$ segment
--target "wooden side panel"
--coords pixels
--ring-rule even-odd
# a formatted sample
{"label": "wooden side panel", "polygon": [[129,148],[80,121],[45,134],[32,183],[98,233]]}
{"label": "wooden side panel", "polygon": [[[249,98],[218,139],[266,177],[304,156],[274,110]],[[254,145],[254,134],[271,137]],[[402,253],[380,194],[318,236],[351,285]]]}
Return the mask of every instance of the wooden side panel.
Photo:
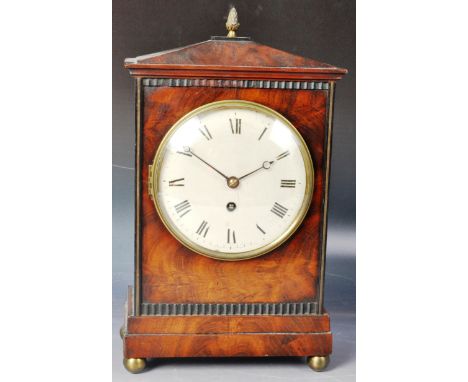
{"label": "wooden side panel", "polygon": [[308,333],[329,332],[330,328],[329,315],[312,315],[310,316],[253,316],[249,317],[243,316],[138,316],[128,317],[127,326],[127,333],[132,334],[191,334],[236,333],[270,333],[274,332],[285,333]]}
{"label": "wooden side panel", "polygon": [[300,356],[323,355],[331,354],[332,348],[332,338],[331,333],[305,334],[287,334],[281,333],[271,334],[235,334],[213,335],[208,334],[192,335],[130,335],[124,337],[124,358],[153,358],[176,357],[232,357],[255,356]]}
{"label": "wooden side panel", "polygon": [[[320,216],[323,193],[323,162],[327,91],[262,89],[206,88],[146,87],[144,95],[142,189],[142,302],[193,303],[280,302],[284,301],[297,302],[317,299],[317,280],[320,274],[319,263]],[[228,262],[211,259],[194,253],[180,244],[164,227],[148,194],[148,167],[152,162],[160,141],[171,126],[184,115],[195,108],[210,102],[237,99],[257,102],[278,111],[294,124],[308,144],[314,163],[315,183],[312,203],[304,222],[293,237],[273,252],[258,258],[236,262]]]}

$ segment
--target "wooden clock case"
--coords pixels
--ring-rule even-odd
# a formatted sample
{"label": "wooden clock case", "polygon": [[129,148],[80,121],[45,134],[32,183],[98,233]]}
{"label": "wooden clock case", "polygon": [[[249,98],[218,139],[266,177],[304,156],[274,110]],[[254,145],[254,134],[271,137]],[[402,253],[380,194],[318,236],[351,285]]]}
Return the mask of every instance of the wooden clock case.
{"label": "wooden clock case", "polygon": [[[323,307],[324,279],[333,105],[335,82],[345,74],[346,70],[288,53],[254,42],[247,38],[212,38],[207,41],[178,49],[125,60],[125,65],[136,82],[136,116],[135,271],[134,288],[129,288],[125,321],[122,331],[124,347],[124,360],[166,357],[243,356],[327,356],[333,351],[329,317]],[[282,114],[297,128],[307,144],[312,157],[315,175],[312,203],[302,224],[289,240],[268,254],[252,259],[232,262],[212,259],[192,252],[173,237],[164,226],[150,197],[148,174],[158,146],[165,134],[176,121],[192,110],[208,103],[223,100],[245,100],[262,104]]]}

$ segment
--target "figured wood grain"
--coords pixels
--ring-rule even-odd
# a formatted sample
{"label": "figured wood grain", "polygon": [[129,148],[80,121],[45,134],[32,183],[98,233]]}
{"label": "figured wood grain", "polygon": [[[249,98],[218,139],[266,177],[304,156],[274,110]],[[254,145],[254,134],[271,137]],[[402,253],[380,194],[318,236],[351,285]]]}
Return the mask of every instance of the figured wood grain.
{"label": "figured wood grain", "polygon": [[[314,300],[317,296],[317,283],[319,275],[319,253],[321,209],[323,194],[323,170],[327,91],[320,90],[251,89],[144,87],[142,182],[142,301],[152,303],[196,303],[297,302]],[[194,253],[182,245],[167,231],[157,213],[154,205],[148,194],[148,166],[152,163],[158,146],[168,129],[179,119],[193,109],[210,102],[237,99],[256,102],[276,110],[287,118],[298,129],[308,146],[313,160],[315,175],[312,203],[303,223],[293,236],[281,246],[269,254],[253,259],[235,262],[229,262],[211,259]]]}
{"label": "figured wood grain", "polygon": [[222,334],[231,333],[272,333],[276,332],[285,333],[317,333],[330,331],[330,323],[328,314],[322,315],[296,316],[268,316],[256,317],[234,316],[132,316],[127,318],[127,330],[129,334],[209,334],[218,333]]}
{"label": "figured wood grain", "polygon": [[336,80],[346,74],[347,70],[312,59],[299,56],[251,41],[228,41],[210,40],[203,42],[163,52],[132,58],[126,59],[125,66],[133,77],[190,77],[213,78],[255,78],[260,79],[264,78],[281,79],[317,79]]}
{"label": "figured wood grain", "polygon": [[124,358],[143,358],[150,357],[154,358],[175,357],[236,357],[255,356],[259,357],[266,356],[298,356],[329,355],[332,350],[332,338],[331,333],[307,333],[297,334],[270,333],[266,334],[192,334],[182,335],[174,334],[128,335],[124,337]]}

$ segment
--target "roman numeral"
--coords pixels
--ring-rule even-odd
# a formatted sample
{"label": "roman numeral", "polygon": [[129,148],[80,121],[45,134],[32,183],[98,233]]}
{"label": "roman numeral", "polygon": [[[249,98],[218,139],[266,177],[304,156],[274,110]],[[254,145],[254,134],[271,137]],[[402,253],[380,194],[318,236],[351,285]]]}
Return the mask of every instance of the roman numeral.
{"label": "roman numeral", "polygon": [[192,157],[192,154],[185,152],[181,151],[177,151],[178,154],[181,154],[187,156]]}
{"label": "roman numeral", "polygon": [[201,235],[203,235],[203,237],[207,237],[206,236],[210,227],[208,226],[208,222],[203,220],[199,227],[198,228],[196,232],[196,234]]}
{"label": "roman numeral", "polygon": [[184,178],[180,178],[178,179],[172,180],[168,182],[169,186],[184,186]]}
{"label": "roman numeral", "polygon": [[232,134],[241,134],[241,119],[237,118],[235,120],[235,126],[232,119],[229,119],[230,123],[231,130]]}
{"label": "roman numeral", "polygon": [[281,187],[288,188],[295,188],[296,184],[296,180],[281,180]]}
{"label": "roman numeral", "polygon": [[266,234],[266,233],[257,223],[256,226],[258,229],[259,230],[263,233],[261,234]]}
{"label": "roman numeral", "polygon": [[284,158],[290,154],[290,153],[291,152],[287,151],[281,154],[276,157],[276,160],[279,160]]}
{"label": "roman numeral", "polygon": [[275,201],[273,208],[272,206],[271,212],[278,216],[278,217],[283,218],[286,214],[288,210],[287,208],[283,206],[276,202]]}
{"label": "roman numeral", "polygon": [[230,244],[231,240],[233,244],[236,244],[236,240],[235,231],[233,230],[228,229],[227,232],[227,243]]}
{"label": "roman numeral", "polygon": [[212,138],[212,137],[209,131],[206,126],[205,124],[203,127],[203,129],[201,128],[199,128],[200,133],[208,140],[211,140]]}
{"label": "roman numeral", "polygon": [[174,208],[181,218],[182,217],[192,210],[190,210],[191,204],[186,200],[183,201],[175,205]]}
{"label": "roman numeral", "polygon": [[267,130],[266,126],[260,135],[258,139],[258,140],[262,140],[261,139]]}

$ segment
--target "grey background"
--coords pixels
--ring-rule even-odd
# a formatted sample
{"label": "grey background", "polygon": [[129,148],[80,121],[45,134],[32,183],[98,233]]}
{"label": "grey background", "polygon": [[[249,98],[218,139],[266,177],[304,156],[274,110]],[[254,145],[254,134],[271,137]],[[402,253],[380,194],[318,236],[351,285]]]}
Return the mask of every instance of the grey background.
{"label": "grey background", "polygon": [[[228,381],[317,380],[355,381],[355,5],[354,1],[282,0],[255,1],[195,0],[113,0],[113,270],[113,377],[115,381],[170,380],[202,381],[223,379]],[[127,285],[133,284],[133,231],[134,123],[134,85],[123,65],[124,58],[170,49],[206,40],[211,36],[225,34],[224,23],[231,3],[236,6],[241,26],[238,35],[251,37],[257,42],[349,69],[349,74],[337,84],[335,109],[328,238],[325,305],[331,316],[334,339],[334,348],[328,372],[314,373],[304,365],[304,360],[299,358],[235,359],[190,359],[158,360],[151,363],[155,367],[140,375],[129,375],[122,366],[122,344],[117,332],[123,321],[123,305],[125,301]]]}

